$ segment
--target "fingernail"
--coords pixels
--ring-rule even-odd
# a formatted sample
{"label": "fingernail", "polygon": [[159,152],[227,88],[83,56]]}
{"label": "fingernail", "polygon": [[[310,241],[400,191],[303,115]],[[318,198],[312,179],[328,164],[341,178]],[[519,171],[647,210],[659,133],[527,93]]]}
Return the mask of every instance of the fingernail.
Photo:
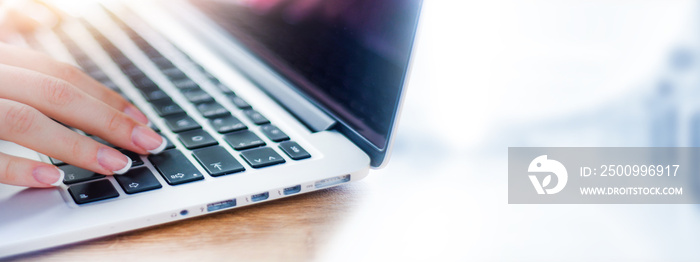
{"label": "fingernail", "polygon": [[137,126],[132,132],[131,138],[133,143],[147,151],[152,154],[157,154],[163,151],[167,145],[167,141],[162,137],[151,129],[141,126]]}
{"label": "fingernail", "polygon": [[132,162],[130,158],[116,150],[108,147],[103,147],[98,150],[97,156],[97,160],[100,165],[104,168],[116,174],[123,174],[127,172],[131,166]]}
{"label": "fingernail", "polygon": [[59,186],[63,184],[65,173],[57,167],[49,166],[39,166],[33,170],[32,176],[38,181],[42,183],[47,184],[54,186]]}
{"label": "fingernail", "polygon": [[123,112],[134,119],[138,122],[144,124],[148,124],[149,122],[148,118],[139,110],[135,107],[130,105],[125,108]]}

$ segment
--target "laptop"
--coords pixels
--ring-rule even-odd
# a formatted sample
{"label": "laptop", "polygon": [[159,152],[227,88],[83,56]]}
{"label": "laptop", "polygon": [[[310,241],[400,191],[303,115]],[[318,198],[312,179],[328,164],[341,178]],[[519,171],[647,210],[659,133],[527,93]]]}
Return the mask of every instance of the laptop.
{"label": "laptop", "polygon": [[[65,185],[58,188],[37,189],[0,185],[0,258],[219,212],[341,185],[365,178],[370,169],[385,166],[391,149],[392,133],[397,124],[408,73],[421,4],[421,0],[321,1],[311,6],[305,1],[233,0],[227,1],[162,0],[158,1],[109,1],[81,3],[66,11],[72,14],[52,29],[22,36],[26,44],[79,67],[106,86],[120,93],[141,109],[149,117],[151,126],[169,140],[166,150],[157,155],[143,156],[123,151],[133,159],[132,168],[123,176],[105,176],[93,173],[6,141],[0,141],[1,152],[55,164],[65,172]],[[98,137],[73,129],[102,143],[110,144]]]}

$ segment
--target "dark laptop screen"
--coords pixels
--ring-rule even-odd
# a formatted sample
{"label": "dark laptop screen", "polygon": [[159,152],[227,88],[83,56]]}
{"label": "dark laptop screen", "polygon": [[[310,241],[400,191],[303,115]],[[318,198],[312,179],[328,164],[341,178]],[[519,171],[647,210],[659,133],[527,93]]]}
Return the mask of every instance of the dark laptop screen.
{"label": "dark laptop screen", "polygon": [[305,95],[317,101],[346,128],[355,131],[368,140],[379,150],[385,149],[394,119],[404,78],[406,73],[421,0],[245,0],[233,1],[191,1],[266,63],[288,79]]}

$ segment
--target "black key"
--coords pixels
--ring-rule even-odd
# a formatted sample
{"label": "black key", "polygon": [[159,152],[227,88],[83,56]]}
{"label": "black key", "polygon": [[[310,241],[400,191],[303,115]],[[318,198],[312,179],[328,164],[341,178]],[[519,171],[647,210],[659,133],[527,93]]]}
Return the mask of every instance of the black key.
{"label": "black key", "polygon": [[98,174],[92,171],[87,170],[70,165],[64,165],[59,167],[65,174],[64,180],[64,184],[72,184],[85,181],[97,179],[105,177],[104,175]]}
{"label": "black key", "polygon": [[144,97],[149,101],[153,101],[162,99],[170,97],[164,91],[157,87],[146,87],[148,88],[143,88],[139,89],[139,90]]}
{"label": "black key", "polygon": [[240,109],[248,109],[252,107],[244,100],[238,96],[231,94],[232,95],[228,95],[228,97],[233,104]]}
{"label": "black key", "polygon": [[226,115],[230,114],[228,110],[219,104],[215,102],[208,102],[210,103],[206,103],[198,104],[196,107],[201,114],[205,117],[208,118],[212,118]]}
{"label": "black key", "polygon": [[241,152],[241,156],[254,168],[259,168],[272,165],[283,163],[286,161],[272,149],[268,147],[264,147],[262,148],[252,149]]}
{"label": "black key", "polygon": [[160,100],[154,101],[153,100],[152,105],[156,112],[161,116],[173,115],[174,114],[183,113],[184,111],[181,107],[171,100],[169,99],[162,99]]}
{"label": "black key", "polygon": [[227,86],[222,83],[219,82],[218,79],[215,79],[214,80],[212,80],[217,88],[223,93],[226,94],[234,94],[234,92]]}
{"label": "black key", "polygon": [[60,160],[50,157],[50,160],[52,164],[57,166],[61,165],[65,165],[66,163]]}
{"label": "black key", "polygon": [[157,155],[153,155],[149,156],[149,159],[158,170],[160,173],[170,185],[174,185],[186,183],[203,179],[203,176],[179,150],[167,150]]}
{"label": "black key", "polygon": [[167,141],[166,146],[165,150],[166,149],[170,149],[175,148],[175,145],[166,137],[161,135],[161,137]]}
{"label": "black key", "polygon": [[275,142],[279,142],[287,140],[289,140],[289,138],[287,135],[274,125],[268,124],[269,125],[264,125],[261,127],[261,131],[271,140]]}
{"label": "black key", "polygon": [[119,194],[114,187],[110,181],[105,179],[87,183],[72,186],[68,188],[69,193],[77,204],[83,204],[97,201],[112,198],[118,197]]}
{"label": "black key", "polygon": [[212,101],[214,100],[213,97],[203,90],[199,89],[194,89],[192,90],[188,90],[183,92],[183,95],[192,103],[197,104]]}
{"label": "black key", "polygon": [[197,129],[202,127],[193,119],[185,114],[178,114],[176,115],[171,115],[164,118],[167,125],[173,132],[177,133],[189,130]]}
{"label": "black key", "polygon": [[118,151],[120,151],[120,152],[128,157],[132,160],[132,167],[136,167],[144,164],[140,157],[141,156],[136,153],[132,152],[128,150],[123,149]]}
{"label": "black key", "polygon": [[252,132],[247,130],[241,131],[224,135],[224,139],[236,150],[241,150],[261,146],[265,145],[265,142]]}
{"label": "black key", "polygon": [[142,77],[131,78],[131,81],[133,85],[139,89],[151,88],[156,87],[156,88],[159,86],[148,77],[144,76]]}
{"label": "black key", "polygon": [[284,152],[291,158],[294,160],[299,160],[311,157],[311,155],[305,150],[295,142],[291,141],[287,141],[279,144],[279,148]]}
{"label": "black key", "polygon": [[150,190],[162,188],[162,185],[158,181],[150,170],[146,167],[131,169],[126,174],[114,176],[116,180],[122,188],[127,194],[131,194],[138,193]]}
{"label": "black key", "polygon": [[178,68],[174,67],[170,68],[169,68],[161,70],[161,72],[167,76],[167,77],[172,80],[177,79],[187,78],[186,77],[185,73]]}
{"label": "black key", "polygon": [[199,87],[195,82],[188,78],[184,78],[184,79],[173,80],[172,82],[174,86],[178,88],[179,89],[198,89]]}
{"label": "black key", "polygon": [[266,118],[261,114],[255,110],[251,109],[249,109],[243,111],[250,120],[257,125],[261,125],[270,123],[268,119]]}
{"label": "black key", "polygon": [[175,67],[173,63],[169,60],[166,58],[162,56],[158,56],[160,57],[155,57],[151,58],[151,60],[156,66],[162,70],[166,70],[164,69]]}
{"label": "black key", "polygon": [[184,132],[179,134],[178,137],[183,144],[184,144],[186,148],[191,149],[203,147],[218,144],[218,142],[209,134],[205,131],[201,129],[196,129],[198,130],[193,130]]}
{"label": "black key", "polygon": [[195,150],[193,153],[194,157],[199,161],[212,176],[219,176],[243,171],[246,169],[227,151],[222,147],[216,146]]}
{"label": "black key", "polygon": [[247,127],[237,118],[231,115],[226,116],[212,119],[211,118],[210,122],[215,130],[220,133],[225,133],[247,129]]}
{"label": "black key", "polygon": [[127,77],[131,78],[131,79],[144,77],[145,75],[138,67],[131,65],[130,66],[124,67],[122,70],[122,71]]}

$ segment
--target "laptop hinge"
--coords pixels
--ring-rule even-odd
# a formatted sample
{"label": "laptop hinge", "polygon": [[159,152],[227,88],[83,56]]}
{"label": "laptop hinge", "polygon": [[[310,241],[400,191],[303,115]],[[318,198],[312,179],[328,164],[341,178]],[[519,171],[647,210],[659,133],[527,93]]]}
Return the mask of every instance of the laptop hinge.
{"label": "laptop hinge", "polygon": [[[321,109],[293,88],[291,84],[242,47],[238,42],[216,24],[195,8],[185,1],[174,1],[162,6],[166,6],[176,15],[171,17],[184,18],[185,22],[177,23],[199,39],[215,52],[225,58],[226,62],[240,71],[280,104],[313,132],[327,130],[333,127],[336,121]],[[130,8],[139,14],[141,8]]]}

